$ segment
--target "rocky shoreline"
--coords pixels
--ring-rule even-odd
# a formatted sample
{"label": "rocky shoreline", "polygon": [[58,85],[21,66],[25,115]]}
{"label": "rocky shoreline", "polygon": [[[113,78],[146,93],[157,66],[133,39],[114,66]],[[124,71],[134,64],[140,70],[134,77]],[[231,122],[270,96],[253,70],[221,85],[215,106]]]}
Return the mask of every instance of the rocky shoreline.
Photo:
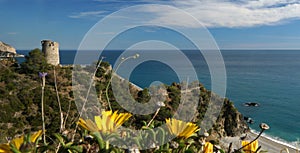
{"label": "rocky shoreline", "polygon": [[[272,139],[265,136],[260,136],[258,139],[258,143],[261,148],[260,150],[262,151],[266,151],[272,153],[280,153],[281,151],[283,152],[287,152],[287,149],[289,153],[299,153],[300,151],[300,149],[297,149],[297,148],[279,141],[275,140]],[[237,137],[225,137],[221,139],[220,140],[220,145],[224,147],[224,148],[228,148],[229,144],[232,143],[232,147],[231,149],[233,150],[241,147],[241,137],[239,136],[235,136]],[[250,141],[256,138],[258,134],[252,131],[252,132],[245,133],[247,134],[246,140]]]}

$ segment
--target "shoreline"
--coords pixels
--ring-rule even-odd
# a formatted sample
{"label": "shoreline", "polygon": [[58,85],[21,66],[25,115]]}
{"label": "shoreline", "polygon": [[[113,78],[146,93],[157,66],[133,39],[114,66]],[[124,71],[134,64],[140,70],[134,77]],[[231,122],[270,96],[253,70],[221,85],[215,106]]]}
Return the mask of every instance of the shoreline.
{"label": "shoreline", "polygon": [[[282,153],[286,153],[287,152],[286,149],[288,149],[289,153],[300,153],[300,149],[298,149],[294,146],[285,142],[269,137],[265,135],[261,135],[258,139],[258,143],[261,147],[260,151],[266,151],[272,153],[280,153],[282,150]],[[229,144],[232,143],[232,150],[236,149],[241,147],[241,143],[240,136],[235,136],[237,137],[226,137],[221,139],[219,144],[225,148],[228,148]],[[246,140],[250,141],[257,137],[258,133],[254,132],[256,131],[251,130],[250,132],[246,133],[247,135]]]}
{"label": "shoreline", "polygon": [[[265,135],[261,135],[258,139],[259,145],[262,147],[261,150],[271,152],[280,152],[281,150],[285,150],[286,147],[288,149],[290,153],[299,153],[300,151],[300,149],[286,142],[281,141],[270,137]],[[251,132],[247,133],[251,136],[250,137],[254,139],[254,138],[259,134],[251,130]],[[285,152],[287,151],[282,151]]]}
{"label": "shoreline", "polygon": [[[260,137],[259,139],[267,139],[264,141],[271,141],[275,143],[286,147],[291,148],[291,150],[297,151],[297,149],[300,153],[300,146],[296,147],[298,146],[295,146],[292,144],[284,140],[274,138],[270,136],[263,133]],[[255,138],[257,136],[259,132],[252,130],[250,130],[252,131],[248,133],[252,134]]]}

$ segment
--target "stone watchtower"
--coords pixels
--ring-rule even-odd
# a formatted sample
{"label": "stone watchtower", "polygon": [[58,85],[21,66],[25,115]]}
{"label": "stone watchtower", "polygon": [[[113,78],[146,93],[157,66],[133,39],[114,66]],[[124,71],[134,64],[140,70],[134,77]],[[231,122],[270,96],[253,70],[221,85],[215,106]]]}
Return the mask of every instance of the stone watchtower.
{"label": "stone watchtower", "polygon": [[44,53],[47,63],[50,64],[54,65],[58,65],[60,64],[59,51],[59,44],[56,42],[54,42],[50,40],[42,40],[41,42],[42,48],[42,52]]}

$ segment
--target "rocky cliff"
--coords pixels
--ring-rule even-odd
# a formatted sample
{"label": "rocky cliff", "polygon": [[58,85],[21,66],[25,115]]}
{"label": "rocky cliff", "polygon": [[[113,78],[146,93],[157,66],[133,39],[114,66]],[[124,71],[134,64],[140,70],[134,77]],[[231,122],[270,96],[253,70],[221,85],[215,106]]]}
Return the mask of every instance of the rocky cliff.
{"label": "rocky cliff", "polygon": [[238,136],[247,132],[249,132],[249,127],[243,118],[243,116],[235,107],[233,103],[233,102],[226,98],[224,100],[224,104],[221,112],[213,129],[212,134],[213,135],[219,138],[229,136]]}
{"label": "rocky cliff", "polygon": [[[249,131],[249,128],[247,124],[243,118],[243,115],[235,108],[234,103],[227,98],[222,98],[220,97],[216,94],[208,90],[202,85],[200,85],[201,92],[200,97],[200,101],[198,109],[199,113],[199,114],[197,118],[201,121],[205,117],[213,119],[216,117],[218,117],[209,132],[212,138],[217,139],[228,136],[238,136]],[[212,104],[210,109],[208,110],[208,104]],[[203,130],[207,130],[209,129],[205,129],[205,125],[202,125]],[[221,104],[222,102],[223,104],[221,107],[217,104]],[[221,109],[221,111],[217,110]]]}
{"label": "rocky cliff", "polygon": [[13,47],[7,44],[0,41],[0,52],[8,52],[16,54],[16,49]]}
{"label": "rocky cliff", "polygon": [[[193,96],[198,95],[200,96],[199,102],[195,116],[193,122],[197,123],[204,132],[207,131],[211,135],[210,138],[216,140],[223,137],[230,136],[238,136],[245,133],[249,131],[249,128],[247,124],[244,120],[242,114],[235,108],[234,103],[227,98],[222,98],[216,94],[206,89],[201,83],[199,87],[201,92],[197,94],[198,91],[192,89],[197,89],[197,83],[195,81],[194,85],[192,82],[190,85],[192,90],[185,93],[185,99],[188,99],[188,102],[185,102],[185,108],[181,108],[181,113],[184,114],[183,112],[189,113],[193,112],[193,106],[194,102],[193,101],[198,99],[193,98]],[[173,83],[172,85],[166,86],[168,93],[168,97],[165,103],[167,108],[162,110],[165,112],[160,112],[157,118],[167,118],[173,116],[167,116],[170,114],[174,114],[180,104],[180,94],[182,87],[186,86],[179,83]],[[192,104],[189,108],[188,103]],[[210,121],[215,121],[211,124]],[[191,86],[196,86],[196,88],[194,88]],[[224,104],[221,107],[220,104]]]}

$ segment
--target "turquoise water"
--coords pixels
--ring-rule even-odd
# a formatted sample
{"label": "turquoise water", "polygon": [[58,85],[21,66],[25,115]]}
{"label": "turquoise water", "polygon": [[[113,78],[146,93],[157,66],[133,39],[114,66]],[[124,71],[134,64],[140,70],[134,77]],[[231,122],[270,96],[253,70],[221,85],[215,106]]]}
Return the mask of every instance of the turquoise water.
{"label": "turquoise water", "polygon": [[[283,139],[289,142],[295,142],[300,136],[300,116],[299,112],[300,108],[300,51],[277,51],[233,51],[223,52],[224,59],[226,64],[228,81],[227,90],[227,97],[234,101],[237,108],[246,116],[252,117],[257,122],[250,127],[259,131],[258,126],[260,122],[265,122],[269,124],[271,128],[266,134]],[[242,103],[248,101],[260,102],[261,106],[256,108],[243,107]]]}
{"label": "turquoise water", "polygon": [[[239,111],[245,115],[254,119],[255,123],[249,126],[253,129],[259,131],[258,123],[265,122],[272,128],[265,134],[277,139],[281,139],[290,143],[297,141],[300,136],[300,75],[300,51],[284,50],[233,50],[226,50],[222,52],[225,63],[227,74],[227,92],[226,96],[234,102]],[[134,83],[141,87],[148,87],[154,81],[160,81],[169,84],[173,82],[178,82],[178,78],[175,72],[168,66],[160,62],[148,61],[135,68],[129,79]],[[192,62],[197,72],[199,80],[208,88],[210,88],[210,74],[206,62],[198,51],[184,51]],[[61,64],[72,64],[74,59],[75,51],[61,51]],[[108,51],[103,53],[107,60],[113,63],[120,54],[120,51]],[[178,67],[189,72],[190,68],[180,63],[180,58],[171,56],[173,54],[166,54],[176,62]],[[261,107],[247,107],[243,106],[243,102],[259,102]],[[21,53],[26,53],[26,51],[18,51]],[[138,52],[143,56],[144,52]]]}
{"label": "turquoise water", "polygon": [[[279,138],[289,142],[296,142],[299,137],[300,139],[300,112],[299,114],[300,106],[300,51],[267,51],[222,51],[227,73],[227,92],[226,97],[228,97],[235,102],[235,105],[241,113],[245,116],[251,117],[255,120],[254,124],[250,125],[252,129],[259,131],[259,123],[264,122],[266,123],[272,128],[265,133],[277,139]],[[147,86],[147,82],[145,78],[149,77],[150,79],[159,77],[164,79],[173,78],[171,74],[172,71],[167,69],[162,66],[157,65],[154,70],[158,72],[151,76],[147,70],[153,70],[150,64],[137,70],[136,71],[136,75],[131,78],[133,82],[144,87]],[[195,65],[198,71],[199,79],[207,88],[210,88],[210,75],[208,71],[206,63],[202,61],[201,57],[197,56],[194,52],[189,52],[192,61],[197,63]],[[260,102],[260,107],[246,107],[242,104],[245,102]],[[139,81],[138,82],[139,78],[144,78]],[[152,75],[154,73],[150,71]]]}

